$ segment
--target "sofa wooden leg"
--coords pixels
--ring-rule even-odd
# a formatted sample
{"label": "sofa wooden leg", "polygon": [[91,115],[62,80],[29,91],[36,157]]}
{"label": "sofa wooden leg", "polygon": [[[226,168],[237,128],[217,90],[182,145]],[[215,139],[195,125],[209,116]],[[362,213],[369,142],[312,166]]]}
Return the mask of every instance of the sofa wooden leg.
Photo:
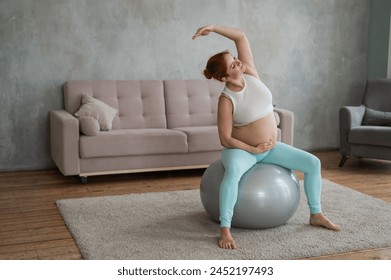
{"label": "sofa wooden leg", "polygon": [[343,166],[349,157],[350,156],[344,155],[343,155],[340,161],[339,166],[339,167],[343,167]]}
{"label": "sofa wooden leg", "polygon": [[82,184],[86,184],[88,181],[88,177],[86,176],[80,176],[80,180]]}

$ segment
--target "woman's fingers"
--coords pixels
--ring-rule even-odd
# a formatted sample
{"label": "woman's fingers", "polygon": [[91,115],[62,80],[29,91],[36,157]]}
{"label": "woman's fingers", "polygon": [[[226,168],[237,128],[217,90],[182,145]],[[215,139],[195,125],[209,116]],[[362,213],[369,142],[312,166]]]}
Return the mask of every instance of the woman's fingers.
{"label": "woman's fingers", "polygon": [[205,27],[200,27],[202,28],[197,29],[196,33],[194,34],[192,38],[193,40],[200,36],[201,36],[202,29]]}
{"label": "woman's fingers", "polygon": [[202,34],[203,36],[202,31],[198,30],[193,36],[192,38],[193,40],[201,36]]}
{"label": "woman's fingers", "polygon": [[260,143],[257,147],[258,153],[262,153],[267,151],[270,150],[276,146],[276,141],[274,141],[271,137],[269,142],[264,142]]}
{"label": "woman's fingers", "polygon": [[193,36],[192,38],[193,40],[201,36],[203,36],[208,35],[211,31],[211,26],[206,26],[199,28]]}

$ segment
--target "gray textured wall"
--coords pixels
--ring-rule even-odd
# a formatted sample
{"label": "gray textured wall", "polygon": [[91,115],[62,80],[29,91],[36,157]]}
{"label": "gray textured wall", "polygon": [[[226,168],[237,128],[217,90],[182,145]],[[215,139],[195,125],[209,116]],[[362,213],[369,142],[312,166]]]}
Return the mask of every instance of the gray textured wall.
{"label": "gray textured wall", "polygon": [[360,101],[367,73],[367,37],[369,10],[369,0],[235,0],[227,1],[185,0],[0,0],[0,171],[38,169],[53,167],[49,152],[49,126],[48,115],[50,110],[62,108],[62,84],[69,79],[178,79],[201,78],[201,72],[208,57],[216,52],[226,49],[234,50],[233,44],[216,35],[192,41],[191,36],[199,25],[214,23],[239,27],[245,30],[252,45],[257,68],[265,82],[274,94],[275,103],[280,107],[292,110],[296,116],[295,135],[295,146],[309,150],[332,148],[338,147],[338,108],[343,105]]}

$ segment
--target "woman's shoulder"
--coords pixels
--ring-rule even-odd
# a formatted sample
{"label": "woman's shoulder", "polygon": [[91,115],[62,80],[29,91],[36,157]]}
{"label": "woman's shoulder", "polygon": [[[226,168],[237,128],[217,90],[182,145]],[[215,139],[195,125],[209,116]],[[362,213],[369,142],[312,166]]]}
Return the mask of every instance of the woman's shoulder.
{"label": "woman's shoulder", "polygon": [[234,107],[234,105],[235,99],[231,98],[232,97],[226,94],[227,93],[222,92],[219,97],[218,102],[219,106],[227,106]]}
{"label": "woman's shoulder", "polygon": [[246,73],[243,74],[243,75],[246,80],[259,80],[260,82],[260,78],[259,77],[252,74]]}
{"label": "woman's shoulder", "polygon": [[251,86],[252,85],[256,85],[260,83],[262,83],[262,80],[261,82],[260,78],[250,74],[245,74],[243,75],[246,82],[246,84],[247,84]]}

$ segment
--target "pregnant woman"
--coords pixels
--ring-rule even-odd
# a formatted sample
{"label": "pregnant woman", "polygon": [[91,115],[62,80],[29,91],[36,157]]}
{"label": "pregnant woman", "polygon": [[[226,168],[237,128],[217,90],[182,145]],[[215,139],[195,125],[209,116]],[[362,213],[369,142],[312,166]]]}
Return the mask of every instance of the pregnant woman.
{"label": "pregnant woman", "polygon": [[220,188],[219,206],[220,212],[220,230],[219,247],[226,249],[236,249],[237,246],[231,234],[230,230],[234,207],[237,200],[239,182],[244,173],[257,163],[262,162],[279,165],[291,169],[302,171],[304,175],[304,188],[310,212],[309,223],[314,226],[321,226],[336,231],[341,231],[340,227],[331,222],[321,211],[321,165],[318,158],[307,152],[277,141],[277,128],[273,112],[272,99],[272,94],[260,79],[254,64],[252,52],[248,41],[244,33],[239,29],[214,25],[208,25],[198,29],[192,39],[207,35],[213,32],[233,41],[236,46],[238,56],[234,57],[229,51],[224,51],[213,56],[208,61],[204,72],[205,78],[212,78],[225,83],[225,87],[220,95],[218,103],[218,130],[221,143],[224,147],[222,154],[222,161],[225,169],[225,173]]}

